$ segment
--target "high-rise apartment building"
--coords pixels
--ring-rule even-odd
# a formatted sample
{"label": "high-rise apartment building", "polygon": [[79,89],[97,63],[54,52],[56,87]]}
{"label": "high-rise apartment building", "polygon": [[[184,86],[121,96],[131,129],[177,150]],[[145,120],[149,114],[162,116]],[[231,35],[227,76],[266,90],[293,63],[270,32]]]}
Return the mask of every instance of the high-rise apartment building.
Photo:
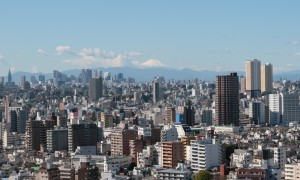
{"label": "high-rise apartment building", "polygon": [[237,73],[233,72],[229,74],[231,75],[221,76],[217,76],[216,80],[216,84],[215,107],[215,124],[220,125],[228,125],[232,124],[236,126],[240,125],[239,124],[239,82],[238,78]]}
{"label": "high-rise apartment building", "polygon": [[137,135],[138,134],[136,130],[132,129],[122,128],[118,127],[118,128],[113,129],[111,133],[111,155],[124,155],[129,156],[130,154],[129,141],[132,140],[136,139]]}
{"label": "high-rise apartment building", "polygon": [[132,159],[132,163],[133,162],[137,164],[138,158],[137,160],[138,156],[137,158],[138,153],[142,152],[144,147],[144,142],[143,138],[140,137],[134,140],[130,140],[129,143],[130,155]]}
{"label": "high-rise apartment building", "polygon": [[32,150],[41,151],[39,150],[47,149],[47,130],[55,129],[54,128],[56,121],[52,120],[34,120],[32,121],[28,121],[26,129],[27,129],[26,133],[26,137],[27,149]]}
{"label": "high-rise apartment building", "polygon": [[265,118],[265,103],[261,101],[256,100],[249,102],[249,117],[252,118],[253,122],[257,125],[258,124],[262,124],[266,123]]}
{"label": "high-rise apartment building", "polygon": [[194,126],[195,122],[195,110],[193,106],[192,108],[191,101],[188,101],[188,105],[184,107],[184,114],[183,112],[184,119],[184,123],[190,126]]}
{"label": "high-rise apartment building", "polygon": [[91,78],[89,82],[89,97],[91,101],[96,101],[101,97],[103,96],[103,81],[102,77],[98,78]]}
{"label": "high-rise apartment building", "polygon": [[168,168],[175,168],[178,164],[179,162],[184,160],[184,152],[183,143],[179,141],[170,141],[168,142],[163,142],[162,145],[162,151],[163,167]]}
{"label": "high-rise apartment building", "polygon": [[251,60],[248,60],[244,63],[246,63],[246,91],[252,96],[250,97],[256,96],[256,93],[261,91],[261,63],[259,60],[255,59]]}
{"label": "high-rise apartment building", "polygon": [[77,146],[97,146],[98,138],[98,128],[96,124],[70,124],[68,127],[68,150],[69,152],[73,152],[76,150]]}
{"label": "high-rise apartment building", "polygon": [[47,131],[47,148],[48,152],[60,151],[64,150],[67,151],[68,149],[68,129],[66,128],[54,128],[56,129],[48,130]]}
{"label": "high-rise apartment building", "polygon": [[23,107],[9,107],[8,122],[10,122],[10,132],[16,132],[21,134],[25,134],[26,123],[28,120],[28,111]]}
{"label": "high-rise apartment building", "polygon": [[170,106],[172,105],[167,105],[165,108],[165,123],[171,123],[175,122],[176,118],[176,114],[175,107]]}
{"label": "high-rise apartment building", "polygon": [[114,119],[112,114],[107,113],[103,112],[101,112],[101,122],[102,122],[104,127],[107,128],[109,127],[113,127],[113,119]]}
{"label": "high-rise apartment building", "polygon": [[269,124],[274,125],[280,124],[282,121],[282,102],[283,94],[269,94],[268,99],[269,97]]}
{"label": "high-rise apartment building", "polygon": [[261,66],[261,92],[264,93],[271,93],[273,88],[273,71],[272,64],[268,63]]}
{"label": "high-rise apartment building", "polygon": [[300,170],[300,163],[294,163],[290,164],[286,164],[285,167],[285,178],[283,179],[290,180],[300,180],[299,172]]}
{"label": "high-rise apartment building", "polygon": [[215,137],[214,136],[214,130],[210,130],[207,134],[205,139],[199,140],[192,140],[191,143],[190,156],[191,162],[191,169],[196,172],[200,170],[208,170],[213,167],[219,166],[221,162],[222,156],[221,144],[219,139]]}

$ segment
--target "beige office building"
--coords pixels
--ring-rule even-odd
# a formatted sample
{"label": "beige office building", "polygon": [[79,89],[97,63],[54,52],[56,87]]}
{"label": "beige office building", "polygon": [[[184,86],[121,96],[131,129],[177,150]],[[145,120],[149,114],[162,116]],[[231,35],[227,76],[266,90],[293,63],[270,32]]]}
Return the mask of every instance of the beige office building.
{"label": "beige office building", "polygon": [[261,66],[261,62],[259,60],[255,59],[251,60],[248,60],[245,62],[246,66],[246,91],[260,91],[261,89],[261,69],[260,71]]}
{"label": "beige office building", "polygon": [[273,71],[272,64],[268,63],[261,66],[261,92],[270,93],[272,92],[273,86]]}

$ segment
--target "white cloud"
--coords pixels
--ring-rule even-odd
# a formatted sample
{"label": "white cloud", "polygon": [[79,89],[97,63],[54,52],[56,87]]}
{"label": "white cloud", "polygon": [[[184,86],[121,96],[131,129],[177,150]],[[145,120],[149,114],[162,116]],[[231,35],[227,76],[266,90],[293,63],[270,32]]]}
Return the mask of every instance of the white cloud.
{"label": "white cloud", "polygon": [[142,56],[144,54],[140,52],[128,52],[127,54],[130,56]]}
{"label": "white cloud", "polygon": [[96,56],[100,55],[105,54],[105,51],[102,50],[98,48],[84,48],[77,54],[82,57],[92,56]]}
{"label": "white cloud", "polygon": [[32,73],[38,73],[38,72],[37,68],[34,64],[32,68]]}
{"label": "white cloud", "polygon": [[62,62],[72,64],[76,66],[87,67],[95,66],[99,67],[120,67],[131,64],[130,62],[135,58],[142,55],[142,53],[138,52],[134,52],[116,53],[112,51],[108,51],[97,48],[84,48],[80,50],[77,52],[70,51],[70,48],[64,48],[60,47],[62,48],[57,48],[57,52],[61,52],[60,54],[67,51],[67,52],[71,53],[77,57],[75,57],[70,59],[66,59]]}
{"label": "white cloud", "polygon": [[223,70],[223,68],[219,66],[217,67],[215,67],[215,71],[219,72]]}
{"label": "white cloud", "polygon": [[0,55],[0,60],[5,60],[6,58],[2,55]]}
{"label": "white cloud", "polygon": [[70,47],[68,46],[63,45],[61,46],[56,47],[56,51],[57,55],[61,55],[66,52],[69,52],[70,51]]}
{"label": "white cloud", "polygon": [[38,55],[39,54],[44,55],[48,55],[48,53],[44,50],[40,48],[37,50]]}
{"label": "white cloud", "polygon": [[278,67],[279,66],[274,66],[273,69],[274,72],[281,72],[290,71],[295,69],[293,64],[288,63],[288,64]]}
{"label": "white cloud", "polygon": [[11,73],[12,73],[16,72],[16,68],[14,67],[10,67],[10,69]]}
{"label": "white cloud", "polygon": [[299,56],[300,58],[300,52],[298,52],[294,53],[295,56]]}
{"label": "white cloud", "polygon": [[141,63],[142,62],[136,61],[132,61],[132,64],[143,68],[152,67],[166,67],[168,66],[164,64],[157,59],[150,59],[146,61]]}
{"label": "white cloud", "polygon": [[294,40],[290,42],[292,45],[299,45],[300,43],[298,40]]}

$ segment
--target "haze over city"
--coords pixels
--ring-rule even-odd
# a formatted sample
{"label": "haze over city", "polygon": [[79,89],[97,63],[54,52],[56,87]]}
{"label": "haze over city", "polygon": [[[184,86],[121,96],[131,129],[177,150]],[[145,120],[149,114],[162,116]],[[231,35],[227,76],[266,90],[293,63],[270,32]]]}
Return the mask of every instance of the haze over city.
{"label": "haze over city", "polygon": [[271,180],[299,180],[300,158],[300,35],[299,12],[300,1],[277,1],[271,0],[255,1],[178,1],[140,1],[136,0],[110,1],[48,1],[29,0],[21,2],[9,1],[1,2],[0,11],[0,179],[7,180],[128,180],[213,180],[244,180],[248,179]]}
{"label": "haze over city", "polygon": [[98,67],[121,67],[128,66],[140,68],[153,67],[169,67],[178,69],[189,68],[196,70],[231,71],[229,70],[244,71],[244,60],[256,58],[265,63],[269,62],[273,64],[274,72],[282,72],[300,69],[299,61],[300,57],[300,39],[299,35],[300,27],[298,20],[300,13],[298,9],[300,1],[237,1],[192,1],[188,2],[176,1],[89,1],[52,1],[44,2],[31,0],[17,3],[10,1],[1,2],[0,13],[1,30],[0,37],[0,59],[2,63],[0,70],[0,75],[6,75],[9,67],[13,72],[20,71],[49,73],[54,69],[62,70]]}

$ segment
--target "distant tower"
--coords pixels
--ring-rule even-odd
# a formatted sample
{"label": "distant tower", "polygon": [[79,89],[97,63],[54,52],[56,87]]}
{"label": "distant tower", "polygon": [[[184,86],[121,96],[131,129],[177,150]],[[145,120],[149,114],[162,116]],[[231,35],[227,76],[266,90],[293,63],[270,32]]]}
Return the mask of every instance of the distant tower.
{"label": "distant tower", "polygon": [[26,78],[25,76],[21,76],[20,78],[19,85],[21,88],[24,88],[25,84]]}
{"label": "distant tower", "polygon": [[153,102],[156,103],[163,99],[163,94],[162,83],[164,82],[164,78],[162,77],[156,77],[152,82],[152,90],[153,98]]}
{"label": "distant tower", "polygon": [[243,76],[241,76],[240,79],[240,91],[241,93],[245,93],[246,91],[246,78]]}
{"label": "distant tower", "polygon": [[251,60],[248,60],[244,63],[246,63],[246,90],[251,96],[252,97],[256,96],[256,93],[261,91],[261,63],[259,60],[255,59]]}
{"label": "distant tower", "polygon": [[102,77],[102,73],[101,70],[94,70],[92,76],[92,78],[98,78]]}
{"label": "distant tower", "polygon": [[240,125],[239,124],[239,80],[237,74],[238,73],[233,72],[229,74],[231,75],[223,76],[217,76],[216,81],[216,86],[215,107],[215,124],[218,125],[228,125],[232,124],[236,126]]}
{"label": "distant tower", "polygon": [[261,92],[270,93],[272,92],[273,86],[273,73],[272,64],[268,63],[261,66]]}
{"label": "distant tower", "polygon": [[101,77],[97,78],[91,78],[89,84],[89,97],[91,101],[96,101],[101,97],[103,96],[103,78]]}
{"label": "distant tower", "polygon": [[9,68],[8,77],[8,83],[12,82],[12,77],[10,69]]}

